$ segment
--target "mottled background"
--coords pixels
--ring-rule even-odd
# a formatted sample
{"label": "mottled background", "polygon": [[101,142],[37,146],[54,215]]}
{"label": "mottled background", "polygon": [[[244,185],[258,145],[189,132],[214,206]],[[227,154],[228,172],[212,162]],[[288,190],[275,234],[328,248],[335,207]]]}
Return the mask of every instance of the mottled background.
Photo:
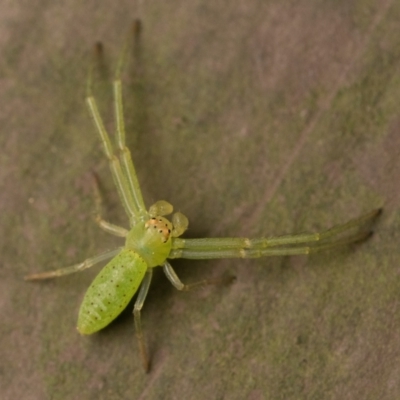
{"label": "mottled background", "polygon": [[[1,1],[0,10],[0,279],[0,395],[1,399],[252,399],[400,399],[400,194],[399,186],[400,106],[400,3],[393,0],[328,1],[230,0],[179,0],[54,2],[42,0]],[[379,206],[386,208],[371,240],[356,247],[309,257],[281,257],[252,260],[176,261],[172,264],[185,282],[229,274],[237,276],[235,284],[185,293],[178,293],[158,270],[142,314],[152,363],[152,373],[144,375],[134,340],[131,306],[108,328],[92,337],[80,337],[74,328],[81,298],[99,268],[49,282],[27,283],[22,279],[25,274],[67,266],[122,243],[101,231],[92,221],[93,201],[90,182],[91,170],[99,173],[107,219],[126,226],[126,220],[98,141],[84,105],[87,71],[94,42],[102,40],[105,48],[102,76],[96,90],[107,125],[112,130],[111,75],[125,36],[134,17],[144,21],[140,59],[125,68],[124,85],[128,139],[147,204],[164,198],[190,218],[189,237],[274,235],[324,229]]]}

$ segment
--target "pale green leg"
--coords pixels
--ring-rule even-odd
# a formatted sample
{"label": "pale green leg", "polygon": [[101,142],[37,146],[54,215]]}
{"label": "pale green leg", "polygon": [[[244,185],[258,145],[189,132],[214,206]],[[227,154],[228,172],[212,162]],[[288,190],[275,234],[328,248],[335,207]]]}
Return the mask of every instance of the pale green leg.
{"label": "pale green leg", "polygon": [[141,311],[148,292],[152,277],[152,268],[149,268],[146,272],[141,285],[134,307],[133,313],[134,317],[135,330],[141,356],[143,366],[146,372],[148,372],[150,367],[148,354],[146,348],[142,327],[141,320]]}
{"label": "pale green leg", "polygon": [[[130,150],[126,146],[126,139],[123,109],[121,74],[122,69],[126,55],[128,44],[130,42],[131,34],[130,33],[124,44],[118,63],[113,84],[114,104],[114,108],[116,123],[116,141],[119,152],[119,156],[124,174],[127,180],[129,189],[132,196],[137,213],[142,220],[147,217],[147,213],[141,191],[137,176],[131,156]],[[141,27],[140,22],[136,21],[135,22],[133,31],[135,44],[136,46],[139,39]]]}
{"label": "pale green leg", "polygon": [[108,251],[99,255],[89,258],[82,262],[78,264],[69,267],[63,268],[57,270],[34,274],[28,275],[23,278],[26,280],[39,280],[53,278],[82,271],[91,267],[96,264],[100,262],[111,258],[119,254],[123,247],[122,247],[109,251]]}
{"label": "pale green leg", "polygon": [[114,94],[114,101],[116,124],[116,132],[117,146],[119,150],[119,156],[124,174],[127,180],[129,189],[133,199],[136,212],[142,220],[146,218],[147,214],[137,176],[131,156],[130,150],[125,146],[125,130],[123,112],[121,81],[119,77],[113,82]]}
{"label": "pale green leg", "polygon": [[341,239],[336,239],[336,237],[347,231],[359,228],[365,224],[371,222],[381,213],[380,209],[368,213],[347,223],[332,228],[321,233],[309,234],[290,235],[273,238],[258,238],[254,239],[242,238],[215,238],[191,239],[173,238],[172,249],[168,258],[180,258],[201,259],[224,258],[254,258],[264,256],[306,254],[326,250],[364,240],[372,233],[369,231],[353,234]]}
{"label": "pale green leg", "polygon": [[[219,239],[208,238],[208,246],[204,241],[204,248],[195,250],[190,249],[190,239],[186,240],[187,248],[172,250],[168,257],[170,259],[178,258],[195,259],[213,259],[236,258],[257,258],[267,256],[303,255],[329,250],[365,240],[371,236],[371,232],[364,232],[345,239],[324,243],[306,246],[290,246],[279,248],[265,248],[261,247],[245,248],[240,247],[236,248],[233,247],[228,249],[218,249],[215,245]],[[217,241],[215,244],[213,240]]]}
{"label": "pale green leg", "polygon": [[109,161],[110,168],[122,203],[127,214],[130,220],[130,225],[132,226],[137,222],[139,215],[139,211],[136,207],[129,189],[127,181],[124,175],[118,158],[114,155],[111,143],[109,137],[99,113],[96,102],[93,96],[89,95],[86,100],[89,110],[102,142],[104,152]]}
{"label": "pale green leg", "polygon": [[99,226],[103,230],[113,235],[121,237],[125,237],[128,235],[129,231],[122,227],[115,225],[104,220],[101,215],[102,213],[102,201],[97,179],[96,175],[93,174],[94,198],[95,196],[95,210],[94,217],[95,221]]}
{"label": "pale green leg", "polygon": [[[116,121],[116,139],[119,159],[114,155],[110,139],[99,113],[96,102],[91,92],[91,75],[89,76],[88,85],[88,95],[86,100],[89,108],[89,110],[102,141],[105,153],[109,161],[112,174],[125,210],[129,217],[131,226],[132,226],[139,220],[143,220],[147,218],[147,214],[139,184],[129,149],[125,146],[125,132],[121,83],[120,73],[128,41],[126,42],[117,67],[116,77],[113,84],[115,117]],[[139,36],[139,30],[135,29],[135,35]]]}
{"label": "pale green leg", "polygon": [[166,276],[175,288],[181,291],[188,291],[194,288],[207,286],[205,285],[230,283],[234,279],[233,277],[217,279],[207,279],[196,282],[189,284],[183,284],[170,264],[166,261],[163,266],[163,269]]}

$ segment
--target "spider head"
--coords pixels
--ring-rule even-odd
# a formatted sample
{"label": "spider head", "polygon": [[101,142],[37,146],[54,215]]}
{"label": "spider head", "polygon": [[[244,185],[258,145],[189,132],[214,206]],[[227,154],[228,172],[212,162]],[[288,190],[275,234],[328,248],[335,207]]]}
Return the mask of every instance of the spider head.
{"label": "spider head", "polygon": [[148,230],[152,231],[152,235],[156,235],[159,236],[162,242],[165,243],[167,242],[171,234],[172,228],[172,223],[165,218],[160,216],[156,216],[158,217],[153,217],[148,220],[145,224],[145,229]]}
{"label": "spider head", "polygon": [[176,237],[182,235],[184,231],[188,228],[188,220],[186,216],[179,212],[177,212],[172,215],[171,222],[162,217],[171,214],[173,211],[173,206],[168,202],[164,200],[158,201],[149,208],[148,215],[152,218],[146,222],[145,227],[152,227],[161,230],[159,233],[164,235],[165,240],[168,240],[169,236]]}

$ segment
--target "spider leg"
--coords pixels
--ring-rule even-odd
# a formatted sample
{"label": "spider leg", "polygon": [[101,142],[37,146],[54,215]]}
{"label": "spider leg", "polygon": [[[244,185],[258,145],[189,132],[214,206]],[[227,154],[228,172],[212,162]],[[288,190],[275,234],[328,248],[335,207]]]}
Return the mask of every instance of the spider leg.
{"label": "spider leg", "polygon": [[166,261],[163,266],[164,273],[173,286],[177,289],[181,291],[188,291],[194,288],[203,287],[207,285],[218,284],[230,283],[234,279],[233,277],[216,279],[207,279],[196,282],[189,284],[183,284],[170,264]]}
{"label": "spider leg", "polygon": [[336,238],[344,233],[361,227],[367,223],[372,222],[381,212],[380,208],[370,212],[360,217],[322,232],[311,234],[307,233],[295,235],[289,235],[277,237],[248,239],[249,238],[214,238],[192,239],[173,238],[172,249],[168,258],[189,258],[193,259],[232,258],[242,257],[243,258],[252,258],[265,256],[282,255],[307,254],[330,249],[364,240],[370,236],[371,232],[367,230],[349,235],[341,239]]}
{"label": "spider leg", "polygon": [[109,162],[110,169],[122,203],[125,210],[130,220],[130,225],[133,226],[139,220],[139,210],[131,192],[128,179],[124,174],[119,159],[114,153],[112,145],[108,134],[106,130],[98,109],[97,103],[92,93],[92,85],[93,63],[92,64],[89,73],[87,83],[87,92],[86,101],[89,111],[102,143],[104,152]]}
{"label": "spider leg", "polygon": [[348,222],[318,233],[305,233],[266,238],[256,238],[252,239],[244,238],[214,238],[210,243],[208,238],[196,239],[173,238],[172,249],[186,248],[192,250],[206,248],[211,249],[250,248],[258,247],[262,248],[278,246],[291,245],[313,242],[322,242],[331,240],[345,232],[353,230],[371,222],[380,215],[382,209],[376,209]]}
{"label": "spider leg", "polygon": [[129,190],[127,181],[122,171],[120,163],[117,157],[113,153],[111,142],[100,115],[98,109],[96,101],[91,93],[90,93],[86,99],[89,111],[102,142],[104,152],[109,162],[110,169],[122,203],[127,214],[130,220],[131,225],[134,225],[137,221],[138,211],[135,207],[131,194]]}
{"label": "spider leg", "polygon": [[[135,209],[140,217],[145,217],[147,214],[140,187],[134,165],[132,160],[130,151],[126,145],[125,136],[126,138],[123,110],[122,88],[121,77],[121,71],[127,48],[128,41],[126,41],[119,60],[113,84],[114,104],[114,108],[116,123],[116,137],[117,147],[119,151],[119,156],[123,171],[128,184],[128,187],[133,199]],[[140,32],[140,23],[137,19],[134,26],[135,43],[136,45]]]}
{"label": "spider leg", "polygon": [[102,205],[102,201],[97,177],[94,173],[92,174],[95,202],[95,208],[94,217],[95,221],[99,226],[102,229],[108,233],[121,237],[126,237],[129,231],[122,227],[115,225],[104,220],[101,215]]}
{"label": "spider leg", "polygon": [[272,248],[253,247],[255,248],[232,247],[228,249],[219,248],[214,245],[220,240],[217,238],[209,238],[209,249],[206,245],[200,249],[190,249],[190,239],[187,240],[188,247],[172,250],[167,258],[172,259],[176,258],[197,259],[211,259],[234,258],[257,258],[267,256],[303,255],[329,250],[365,240],[371,236],[372,232],[364,232],[346,238],[341,240],[317,244],[303,245],[290,245]]}
{"label": "spider leg", "polygon": [[148,354],[146,348],[144,337],[142,329],[141,318],[141,311],[148,292],[152,277],[152,268],[149,268],[146,273],[143,280],[135,303],[133,312],[136,336],[138,343],[142,361],[143,366],[146,372],[148,372],[150,367]]}
{"label": "spider leg", "polygon": [[31,274],[24,277],[25,280],[40,280],[58,277],[69,274],[82,271],[91,267],[96,264],[100,262],[111,258],[117,255],[124,247],[119,248],[105,252],[96,256],[89,258],[82,262],[69,267],[62,268],[57,270],[40,273]]}

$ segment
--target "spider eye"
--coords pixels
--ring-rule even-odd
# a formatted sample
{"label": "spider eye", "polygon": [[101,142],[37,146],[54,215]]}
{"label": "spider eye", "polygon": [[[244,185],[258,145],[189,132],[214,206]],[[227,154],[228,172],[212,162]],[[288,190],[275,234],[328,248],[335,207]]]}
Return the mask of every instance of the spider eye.
{"label": "spider eye", "polygon": [[167,242],[169,238],[171,233],[171,229],[169,223],[168,225],[168,221],[161,217],[152,217],[145,223],[145,227],[148,229],[152,227],[154,229],[153,232],[157,232],[162,242],[165,243]]}

